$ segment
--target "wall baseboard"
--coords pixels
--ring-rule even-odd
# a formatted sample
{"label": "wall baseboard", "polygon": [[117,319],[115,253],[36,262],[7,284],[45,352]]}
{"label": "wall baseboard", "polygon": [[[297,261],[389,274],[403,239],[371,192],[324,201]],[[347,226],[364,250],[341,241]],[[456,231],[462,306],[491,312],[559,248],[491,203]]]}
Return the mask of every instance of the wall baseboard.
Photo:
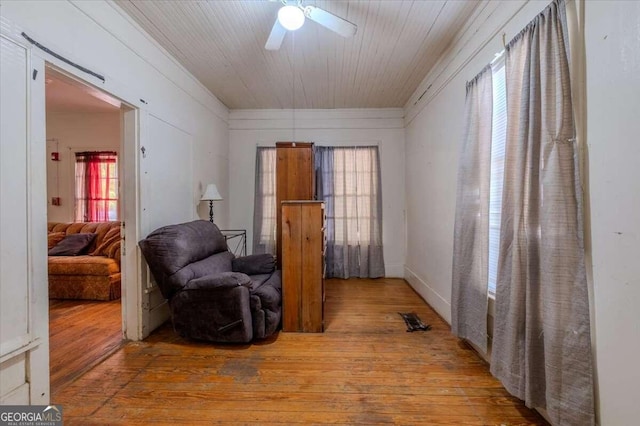
{"label": "wall baseboard", "polygon": [[439,294],[406,265],[404,267],[404,278],[411,286],[448,324],[451,324],[451,306],[449,302]]}
{"label": "wall baseboard", "polygon": [[404,265],[402,264],[385,264],[385,277],[388,278],[404,278],[405,276],[404,269]]}

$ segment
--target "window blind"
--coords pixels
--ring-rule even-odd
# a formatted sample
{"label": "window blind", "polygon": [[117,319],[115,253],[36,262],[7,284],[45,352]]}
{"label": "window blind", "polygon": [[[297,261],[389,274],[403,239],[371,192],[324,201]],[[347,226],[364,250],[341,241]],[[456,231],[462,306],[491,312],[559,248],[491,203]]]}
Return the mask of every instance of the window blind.
{"label": "window blind", "polygon": [[500,230],[503,186],[507,115],[506,81],[504,59],[494,63],[492,71],[493,93],[491,164],[489,219],[489,254],[488,277],[488,290],[490,294],[495,294],[496,289],[499,253]]}

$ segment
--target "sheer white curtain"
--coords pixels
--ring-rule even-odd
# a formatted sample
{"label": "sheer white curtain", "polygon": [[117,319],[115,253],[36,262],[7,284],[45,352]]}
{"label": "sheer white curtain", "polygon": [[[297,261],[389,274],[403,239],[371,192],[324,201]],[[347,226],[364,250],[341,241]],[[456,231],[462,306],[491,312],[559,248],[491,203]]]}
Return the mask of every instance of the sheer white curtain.
{"label": "sheer white curtain", "polygon": [[276,222],[277,218],[276,211],[276,147],[257,147],[256,157],[255,178],[254,216],[253,233],[253,254],[266,253],[276,254]]}
{"label": "sheer white curtain", "polygon": [[527,406],[546,408],[553,424],[591,425],[595,423],[593,393],[593,375],[588,294],[584,258],[582,194],[580,183],[568,59],[569,53],[564,0],[555,1],[537,17],[506,48],[507,103],[507,139],[501,225],[501,236],[491,370],[512,394],[524,400]]}
{"label": "sheer white curtain", "polygon": [[327,277],[347,278],[352,277],[364,277],[377,278],[385,275],[382,241],[382,210],[381,179],[378,146],[328,147],[317,146],[315,153],[316,169],[317,197],[325,202],[327,250],[325,260],[327,267]]}
{"label": "sheer white curtain", "polygon": [[454,226],[454,250],[452,276],[452,332],[459,337],[467,339],[475,344],[483,351],[487,352],[487,298],[489,250],[489,206],[491,171],[492,111],[492,73],[491,66],[486,66],[474,79],[467,83],[465,107],[465,129],[460,151],[455,225]]}
{"label": "sheer white curtain", "polygon": [[[564,0],[555,0],[506,47],[506,72],[507,114],[495,310],[491,362],[491,371],[512,394],[525,401],[527,406],[545,408],[553,424],[591,425],[595,423],[593,391],[593,375],[588,294],[584,258],[582,193],[580,183],[569,70],[569,51]],[[491,140],[491,74],[487,66],[467,87],[466,130],[460,157],[454,249],[452,298],[452,330],[456,335],[469,339],[485,351],[486,346],[487,230],[489,226],[487,218]]]}

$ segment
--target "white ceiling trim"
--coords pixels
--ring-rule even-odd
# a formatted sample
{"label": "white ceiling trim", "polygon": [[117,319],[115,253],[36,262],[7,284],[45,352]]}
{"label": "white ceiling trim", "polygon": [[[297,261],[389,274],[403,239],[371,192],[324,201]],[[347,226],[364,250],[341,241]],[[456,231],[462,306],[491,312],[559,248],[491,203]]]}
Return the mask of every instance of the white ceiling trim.
{"label": "white ceiling trim", "polygon": [[276,119],[280,119],[284,117],[290,117],[295,114],[295,118],[310,119],[308,118],[325,119],[338,119],[361,118],[373,119],[384,118],[404,118],[404,108],[385,108],[367,109],[357,108],[355,109],[316,109],[312,110],[296,109],[250,109],[230,110],[229,120],[246,119],[261,119],[265,120]]}
{"label": "white ceiling trim", "polygon": [[[453,42],[440,57],[438,61],[420,84],[405,106],[405,123],[407,127],[415,117],[474,59],[489,46],[489,50],[486,54],[486,62],[481,62],[476,71],[471,70],[471,75],[466,76],[467,80],[471,78],[493,59],[493,55],[504,48],[503,40],[500,34],[506,35],[505,31],[515,34],[521,30],[508,29],[513,19],[526,6],[532,2],[534,8],[546,7],[546,3],[523,0],[513,0],[503,4],[484,0],[464,24]],[[504,23],[497,26],[485,25],[488,22]]]}
{"label": "white ceiling trim", "polygon": [[325,109],[303,110],[231,110],[229,120],[229,130],[284,129],[375,129],[404,128],[404,110],[400,108],[385,108],[381,109]]}

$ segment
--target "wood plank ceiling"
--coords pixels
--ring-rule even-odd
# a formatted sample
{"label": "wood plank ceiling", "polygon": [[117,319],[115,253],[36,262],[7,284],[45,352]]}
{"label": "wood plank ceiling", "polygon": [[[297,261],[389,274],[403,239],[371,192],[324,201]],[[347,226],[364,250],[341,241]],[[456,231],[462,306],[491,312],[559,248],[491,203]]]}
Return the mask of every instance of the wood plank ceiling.
{"label": "wood plank ceiling", "polygon": [[357,24],[359,30],[353,38],[346,39],[309,20],[297,31],[288,33],[279,52],[265,50],[264,46],[281,3],[264,0],[180,1],[115,0],[117,4],[197,78],[230,109],[331,108],[366,108],[403,107],[465,21],[470,17],[479,2],[454,0],[375,0],[367,1],[305,0],[303,5],[314,5]]}

